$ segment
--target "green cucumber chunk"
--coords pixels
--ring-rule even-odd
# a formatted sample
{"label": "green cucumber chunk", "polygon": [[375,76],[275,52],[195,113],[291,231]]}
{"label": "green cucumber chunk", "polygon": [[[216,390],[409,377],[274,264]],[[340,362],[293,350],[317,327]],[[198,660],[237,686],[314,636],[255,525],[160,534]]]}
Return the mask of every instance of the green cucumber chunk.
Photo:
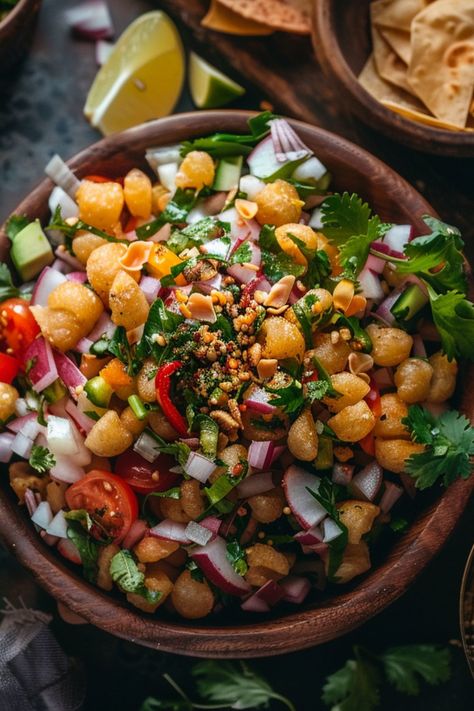
{"label": "green cucumber chunk", "polygon": [[227,157],[219,160],[216,171],[214,182],[213,189],[217,191],[228,191],[238,187],[241,173],[243,157],[241,156],[237,156],[233,157]]}

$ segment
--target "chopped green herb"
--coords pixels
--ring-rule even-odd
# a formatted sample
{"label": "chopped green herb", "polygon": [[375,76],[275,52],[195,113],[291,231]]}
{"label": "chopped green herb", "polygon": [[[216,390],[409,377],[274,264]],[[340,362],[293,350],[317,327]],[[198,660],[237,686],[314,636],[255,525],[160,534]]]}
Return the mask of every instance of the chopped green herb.
{"label": "chopped green herb", "polygon": [[227,541],[226,551],[226,555],[235,572],[242,576],[246,574],[248,569],[248,565],[246,561],[246,556],[245,551],[237,540]]}
{"label": "chopped green herb", "polygon": [[190,141],[186,141],[181,144],[181,155],[184,157],[188,153],[195,150],[205,151],[215,158],[228,156],[247,155],[251,152],[252,148],[270,132],[270,127],[269,122],[278,117],[268,111],[266,111],[248,120],[250,134],[238,134],[216,133],[207,137],[194,139]]}
{"label": "chopped green herb", "polygon": [[129,550],[123,549],[112,558],[109,569],[111,577],[119,586],[124,591],[128,593],[134,593],[142,596],[150,603],[156,603],[161,598],[162,593],[158,591],[151,591],[145,585],[145,575],[138,568],[133,556]]}
{"label": "chopped green herb", "polygon": [[0,263],[0,303],[10,298],[17,297],[20,295],[20,290],[14,286],[10,271],[5,263]]}
{"label": "chopped green herb", "polygon": [[168,223],[173,225],[185,223],[190,210],[194,207],[198,196],[198,192],[190,189],[182,189],[178,188],[173,197],[168,203],[158,218],[136,229],[136,234],[139,240],[145,240],[158,232],[161,227]]}
{"label": "chopped green herb", "polygon": [[98,557],[99,545],[87,532],[79,520],[70,520],[68,523],[67,533],[68,537],[75,545],[78,550],[82,562],[84,577],[90,582],[95,583],[97,576],[98,568],[97,561]]}
{"label": "chopped green herb", "polygon": [[54,455],[50,452],[48,448],[38,445],[33,445],[33,447],[29,459],[29,465],[34,469],[40,473],[44,473],[56,465],[56,461]]}
{"label": "chopped green herb", "polygon": [[5,227],[5,232],[8,238],[13,241],[17,234],[19,234],[24,228],[30,224],[30,220],[26,216],[16,215],[12,215],[7,221]]}

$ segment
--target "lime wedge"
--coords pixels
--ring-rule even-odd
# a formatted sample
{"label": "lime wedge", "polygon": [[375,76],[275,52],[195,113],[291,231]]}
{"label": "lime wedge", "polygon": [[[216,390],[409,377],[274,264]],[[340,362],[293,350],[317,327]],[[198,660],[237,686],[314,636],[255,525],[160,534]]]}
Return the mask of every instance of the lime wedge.
{"label": "lime wedge", "polygon": [[197,107],[203,109],[216,108],[226,104],[245,93],[245,89],[237,83],[218,70],[193,52],[191,52],[189,63],[189,81],[191,94],[194,102]]}
{"label": "lime wedge", "polygon": [[162,11],[154,11],[142,15],[127,27],[115,45],[109,57],[98,73],[89,92],[84,109],[84,113],[94,127],[98,127],[105,136],[117,132],[146,121],[167,115],[172,111],[181,93],[185,69],[183,48],[179,34],[172,20]]}

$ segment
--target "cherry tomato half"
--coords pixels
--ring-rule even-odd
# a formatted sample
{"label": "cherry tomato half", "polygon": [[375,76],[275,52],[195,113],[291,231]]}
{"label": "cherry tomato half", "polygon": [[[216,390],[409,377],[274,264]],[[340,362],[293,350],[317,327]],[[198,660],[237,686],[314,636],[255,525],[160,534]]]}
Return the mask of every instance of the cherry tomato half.
{"label": "cherry tomato half", "polygon": [[138,504],[135,494],[125,481],[120,477],[103,470],[92,470],[83,478],[71,485],[66,491],[65,496],[67,505],[71,509],[85,509],[98,524],[118,543],[125,537],[138,515]]}
{"label": "cherry tomato half", "polygon": [[20,356],[24,353],[40,331],[40,329],[29,308],[29,304],[26,300],[19,298],[11,298],[0,304],[0,346],[10,354],[16,356]]}
{"label": "cherry tomato half", "polygon": [[179,478],[179,474],[170,472],[170,468],[175,467],[176,463],[174,458],[165,454],[160,454],[155,462],[150,463],[131,449],[125,452],[117,458],[115,466],[115,473],[121,477],[133,490],[139,493],[144,494],[157,491],[165,491],[175,485]]}
{"label": "cherry tomato half", "polygon": [[0,382],[4,383],[11,384],[13,380],[19,372],[20,366],[20,362],[15,358],[11,356],[4,353],[0,353]]}

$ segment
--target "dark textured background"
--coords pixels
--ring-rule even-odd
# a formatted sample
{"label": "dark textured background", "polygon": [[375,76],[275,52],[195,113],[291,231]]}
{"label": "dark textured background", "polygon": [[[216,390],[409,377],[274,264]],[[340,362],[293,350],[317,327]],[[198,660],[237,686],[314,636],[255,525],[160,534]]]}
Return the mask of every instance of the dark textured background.
{"label": "dark textured background", "polygon": [[[81,116],[84,99],[96,70],[93,44],[71,38],[64,21],[63,10],[76,3],[66,0],[45,0],[29,57],[5,78],[0,70],[0,220],[4,219],[20,200],[42,177],[44,164],[55,151],[67,158],[100,137]],[[362,628],[342,639],[308,651],[252,663],[268,677],[277,689],[291,697],[299,711],[312,711],[323,707],[318,698],[325,676],[341,666],[351,653],[351,645],[360,644],[380,649],[390,645],[417,642],[447,643],[452,639],[453,675],[451,682],[435,689],[426,688],[420,698],[402,697],[390,690],[384,691],[382,708],[386,710],[467,711],[472,708],[472,681],[459,645],[458,596],[463,567],[473,540],[473,509],[472,505],[445,550],[404,597]],[[53,627],[65,649],[85,665],[88,678],[87,711],[108,708],[136,711],[145,695],[169,692],[160,679],[164,670],[180,679],[187,680],[190,660],[145,649],[117,639],[89,626],[69,627],[55,615]],[[321,111],[318,123],[360,142],[392,165],[423,192],[439,212],[464,228],[468,254],[472,254],[474,206],[472,202],[474,161],[441,159],[413,153],[373,134],[342,113],[334,122]],[[13,559],[1,552],[0,597],[7,596],[14,604],[21,595],[26,604],[54,612],[54,601],[43,593]],[[111,0],[110,5],[117,30],[121,31],[136,15],[161,4],[138,0]],[[249,86],[247,95],[236,105],[256,109],[264,96],[260,90]],[[192,106],[186,90],[176,110],[189,110]],[[214,48],[199,46],[200,51],[212,56]],[[187,45],[195,39],[185,32]],[[318,99],[315,95],[315,116],[318,116]]]}

